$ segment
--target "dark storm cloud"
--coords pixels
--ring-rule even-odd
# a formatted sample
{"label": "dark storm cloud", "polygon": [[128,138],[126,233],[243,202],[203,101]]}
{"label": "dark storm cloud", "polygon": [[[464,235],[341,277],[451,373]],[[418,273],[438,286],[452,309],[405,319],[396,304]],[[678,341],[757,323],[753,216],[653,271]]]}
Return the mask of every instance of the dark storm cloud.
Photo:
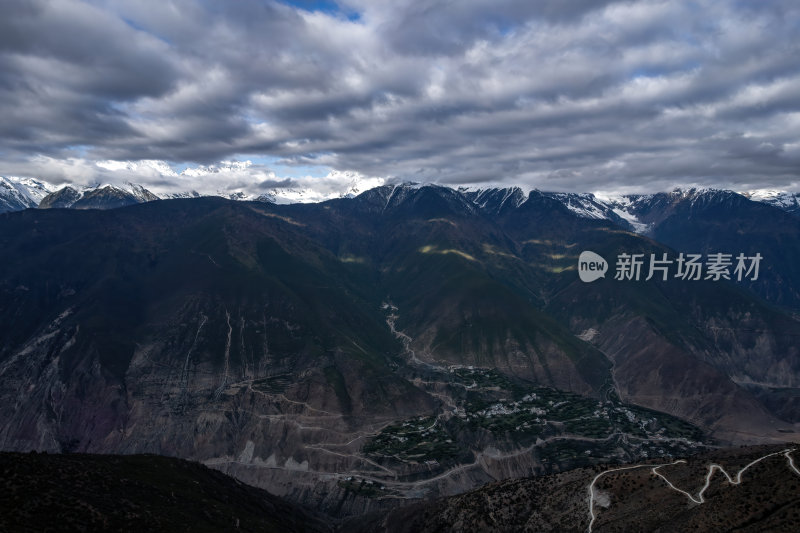
{"label": "dark storm cloud", "polygon": [[446,0],[423,0],[418,2],[406,2],[404,8],[391,10],[380,28],[389,43],[399,52],[433,56],[440,54],[458,54],[478,39],[491,39],[510,33],[529,21],[540,19],[552,22],[564,22],[576,19],[591,11],[599,9],[612,2],[605,0],[545,0],[534,2],[527,0],[498,1],[480,0],[465,2]]}
{"label": "dark storm cloud", "polygon": [[[797,187],[800,131],[800,14],[795,2],[546,0],[542,1],[453,0],[343,1],[319,11],[266,0],[219,2],[207,0],[12,0],[3,6],[0,35],[0,174],[34,174],[59,180],[90,179],[96,160],[156,160],[208,165],[243,154],[278,159],[289,165],[320,166],[387,178],[448,183],[514,184],[564,190],[651,190],[691,184],[737,188],[762,186]],[[253,190],[294,186],[260,166],[237,168],[231,186],[244,187],[254,171]],[[171,177],[157,173],[141,177],[157,185]],[[215,172],[197,174],[196,179],[223,179]],[[96,170],[104,180],[111,170]]]}
{"label": "dark storm cloud", "polygon": [[258,184],[258,188],[261,190],[278,189],[283,189],[297,186],[297,181],[290,178],[285,178],[280,180],[272,179],[268,179],[263,181]]}

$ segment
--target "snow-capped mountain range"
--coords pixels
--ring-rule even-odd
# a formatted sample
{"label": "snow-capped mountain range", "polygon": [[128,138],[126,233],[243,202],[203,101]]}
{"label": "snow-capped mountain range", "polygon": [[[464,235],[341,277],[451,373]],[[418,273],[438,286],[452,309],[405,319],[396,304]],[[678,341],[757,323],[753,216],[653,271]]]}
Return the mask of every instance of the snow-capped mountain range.
{"label": "snow-capped mountain range", "polygon": [[38,206],[42,199],[58,188],[48,183],[30,178],[9,178],[0,176],[0,212],[15,211]]}
{"label": "snow-capped mountain range", "polygon": [[541,193],[560,202],[571,211],[584,218],[610,220],[637,233],[649,235],[654,227],[673,214],[678,206],[691,209],[715,206],[734,208],[742,202],[752,201],[766,204],[796,215],[800,215],[799,194],[782,191],[754,191],[738,192],[708,188],[677,188],[670,192],[661,192],[652,194],[606,195],[595,195],[591,193]]}
{"label": "snow-capped mountain range", "polygon": [[370,188],[355,178],[343,191],[334,190],[321,192],[308,187],[270,188],[259,194],[252,194],[241,191],[229,191],[219,190],[204,194],[194,190],[176,193],[168,192],[157,194],[138,184],[127,182],[117,184],[103,183],[90,186],[71,185],[63,186],[55,186],[42,181],[28,178],[0,177],[0,212],[16,211],[31,208],[111,208],[163,199],[192,198],[204,196],[216,196],[239,201],[257,201],[282,204],[293,203],[311,203],[336,198],[353,197]]}
{"label": "snow-capped mountain range", "polygon": [[[37,179],[0,176],[0,212],[16,211],[29,208],[112,208],[163,199],[190,198],[205,196],[216,196],[239,201],[257,201],[282,204],[293,203],[311,203],[337,198],[353,197],[372,188],[373,183],[363,183],[354,177],[344,191],[340,189],[320,192],[309,187],[272,187],[259,194],[252,194],[241,191],[217,191],[208,195],[193,191],[155,194],[141,185],[129,182],[118,184],[104,183],[91,186],[68,185],[59,187]],[[651,194],[603,195],[588,193],[534,192],[558,202],[581,218],[609,220],[637,233],[646,234],[671,213],[678,203],[703,204],[748,201],[760,202],[800,216],[800,193],[765,189],[740,192],[701,188],[691,188]],[[455,189],[480,210],[495,212],[518,207],[530,196],[519,187],[503,188],[461,188]],[[408,183],[394,188],[413,188],[421,185]]]}

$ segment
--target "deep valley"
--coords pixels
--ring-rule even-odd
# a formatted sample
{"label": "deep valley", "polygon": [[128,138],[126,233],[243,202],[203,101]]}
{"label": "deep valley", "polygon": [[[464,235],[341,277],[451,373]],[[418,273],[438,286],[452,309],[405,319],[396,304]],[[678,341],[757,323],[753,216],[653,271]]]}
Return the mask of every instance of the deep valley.
{"label": "deep valley", "polygon": [[[690,455],[729,445],[796,441],[800,361],[796,346],[800,325],[790,297],[797,281],[777,262],[765,262],[762,283],[787,288],[779,292],[727,282],[619,281],[610,276],[587,285],[576,278],[575,263],[584,248],[612,258],[619,250],[653,253],[673,250],[611,221],[581,217],[552,196],[508,190],[486,191],[476,196],[439,186],[387,186],[350,198],[315,204],[280,205],[201,198],[154,201],[111,210],[34,209],[0,215],[0,245],[13,260],[0,264],[0,448],[10,452],[156,454],[193,460],[338,520],[461,493],[497,481]],[[772,216],[784,221],[782,242],[797,238],[798,219],[776,209]]]}

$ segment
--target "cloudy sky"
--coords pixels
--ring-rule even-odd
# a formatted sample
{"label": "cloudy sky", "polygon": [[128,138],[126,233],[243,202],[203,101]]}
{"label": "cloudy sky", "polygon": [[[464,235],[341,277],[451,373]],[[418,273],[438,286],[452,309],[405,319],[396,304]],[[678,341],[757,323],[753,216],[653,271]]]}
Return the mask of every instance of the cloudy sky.
{"label": "cloudy sky", "polygon": [[800,4],[794,0],[733,1],[489,0],[347,0],[335,1],[205,0],[0,0],[0,175],[40,177],[55,184],[135,181],[157,190],[259,190],[303,184],[324,189],[342,187],[357,178],[371,184],[397,180],[480,186],[515,185],[546,190],[643,192],[696,184],[742,190],[760,188],[800,189]]}

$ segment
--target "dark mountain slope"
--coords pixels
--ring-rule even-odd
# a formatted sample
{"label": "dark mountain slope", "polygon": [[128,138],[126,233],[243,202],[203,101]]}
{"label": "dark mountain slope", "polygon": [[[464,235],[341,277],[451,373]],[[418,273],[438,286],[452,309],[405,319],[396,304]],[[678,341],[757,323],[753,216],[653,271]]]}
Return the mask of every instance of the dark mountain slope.
{"label": "dark mountain slope", "polygon": [[425,186],[420,188],[380,187],[353,199],[325,202],[323,209],[312,206],[271,206],[275,211],[310,223],[298,229],[328,247],[330,251],[357,269],[363,269],[365,278],[373,280],[378,294],[397,308],[396,327],[408,335],[417,358],[443,363],[488,366],[543,384],[588,393],[597,393],[608,379],[606,359],[541,312],[547,277],[517,257],[517,245],[491,218],[478,212],[475,207],[457,192],[445,187]]}
{"label": "dark mountain slope", "polygon": [[81,198],[82,194],[77,190],[70,186],[66,186],[45,196],[38,205],[38,208],[44,209],[55,208],[68,208],[70,207]]}
{"label": "dark mountain slope", "polygon": [[[45,358],[58,364],[57,378],[69,383],[74,372],[97,365],[109,382],[124,382],[136,365],[137,347],[147,346],[147,358],[173,367],[179,390],[162,396],[162,402],[181,412],[186,408],[188,380],[198,380],[215,389],[245,378],[256,379],[279,371],[299,374],[316,367],[324,384],[322,368],[354,365],[369,374],[383,372],[391,384],[384,356],[398,351],[398,344],[371,305],[359,299],[348,286],[340,262],[287,228],[292,224],[221,200],[204,199],[193,201],[175,201],[166,211],[159,202],[124,211],[80,213],[57,211],[22,215],[11,224],[10,234],[25,234],[24,227],[36,227],[24,241],[4,242],[16,257],[26,257],[26,250],[36,250],[24,260],[4,265],[3,352],[4,366],[22,364],[20,356],[42,333],[43,323],[58,324],[59,352]],[[321,406],[331,401],[345,411],[366,408],[403,410],[403,400],[351,401],[343,395],[317,398]],[[90,449],[91,435],[80,437],[76,427],[58,441],[81,439],[80,449]],[[414,390],[394,379],[398,394],[414,402]],[[65,417],[81,416],[80,410],[64,409]],[[292,384],[296,391],[309,386],[311,382]],[[357,394],[359,387],[350,387],[350,394]],[[420,392],[417,401],[426,401]]]}
{"label": "dark mountain slope", "polygon": [[724,252],[736,255],[740,253],[750,256],[760,253],[763,257],[758,281],[744,283],[745,285],[764,299],[795,311],[800,310],[800,266],[795,258],[800,257],[800,219],[775,206],[751,200],[731,191],[707,190],[689,190],[645,196],[634,202],[633,213],[641,220],[651,225],[649,236],[679,251],[690,253],[705,253]]}
{"label": "dark mountain slope", "polygon": [[[734,264],[739,253],[749,257],[759,254],[762,258],[757,281],[744,281],[740,284],[764,299],[797,315],[800,304],[800,224],[798,218],[776,207],[753,201],[731,191],[688,191],[653,195],[648,201],[637,206],[639,218],[652,224],[650,236],[678,251],[703,254],[719,252],[729,253]],[[772,353],[783,353],[786,361],[797,361],[797,330],[771,312],[766,320],[753,315],[747,309],[727,307],[729,299],[718,299],[699,306],[697,297],[690,295],[694,303],[691,309],[684,308],[683,312],[693,317],[715,303],[719,312],[717,322],[703,327],[713,336],[730,369],[730,360],[746,355],[748,369],[733,372],[739,382],[781,416],[797,422],[800,411],[800,384],[785,377],[797,374],[795,365],[775,364],[764,365],[760,347],[767,343]],[[774,330],[779,336],[762,335],[768,329]],[[770,329],[764,324],[773,324]],[[753,349],[741,348],[750,345]]]}
{"label": "dark mountain slope", "polygon": [[153,455],[121,456],[73,454],[32,454],[0,453],[0,488],[4,496],[0,500],[0,530],[19,532],[61,531],[178,532],[182,531],[203,532],[234,531],[288,533],[332,532],[333,527],[320,517],[257,488],[245,485],[225,475],[196,463]]}

